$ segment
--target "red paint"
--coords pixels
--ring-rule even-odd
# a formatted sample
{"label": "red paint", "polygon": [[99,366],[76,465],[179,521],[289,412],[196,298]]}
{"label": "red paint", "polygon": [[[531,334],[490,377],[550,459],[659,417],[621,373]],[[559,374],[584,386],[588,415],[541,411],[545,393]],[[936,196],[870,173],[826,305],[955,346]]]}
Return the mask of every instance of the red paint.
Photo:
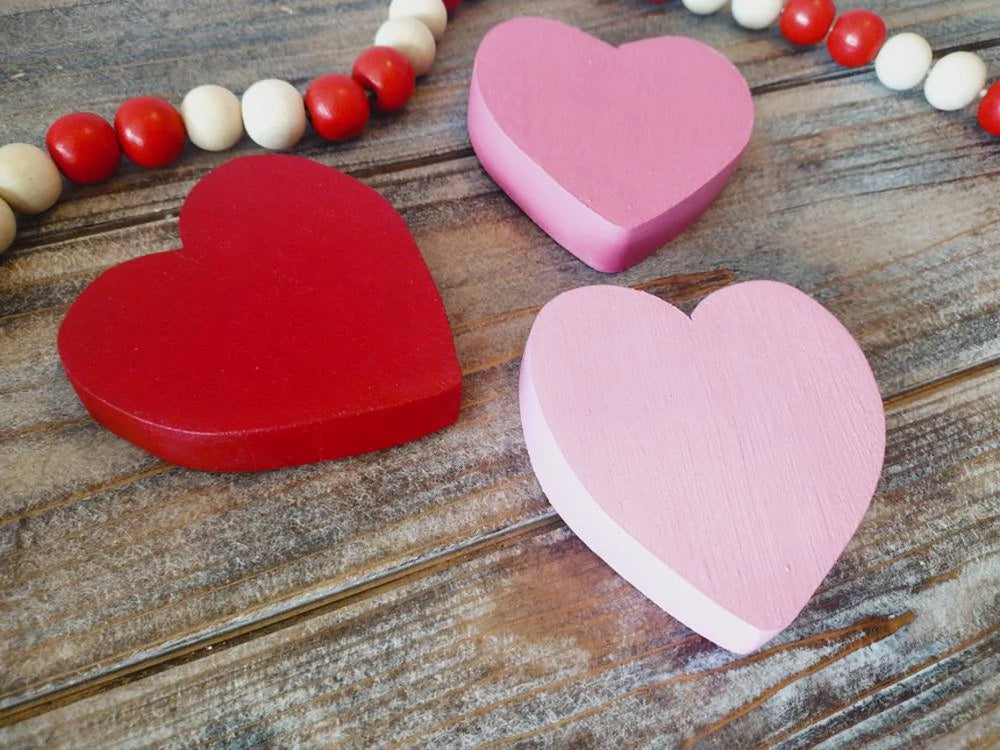
{"label": "red paint", "polygon": [[[646,39],[615,47],[572,26],[548,19],[518,18],[496,25],[485,36],[476,53],[470,86],[467,123],[470,141],[485,170],[532,219],[558,243],[596,270],[610,273],[629,268],[671,240],[707,209],[726,183],[748,143],[753,127],[753,103],[747,82],[733,64],[717,51],[693,39],[671,36]],[[650,73],[670,70],[671,76]]]}
{"label": "red paint", "polygon": [[827,40],[828,51],[834,61],[845,67],[860,67],[873,62],[886,38],[886,25],[878,15],[870,11],[858,9],[845,12],[836,21]]}
{"label": "red paint", "polygon": [[305,95],[305,101],[314,129],[324,138],[334,141],[347,140],[359,136],[363,131],[369,117],[369,107],[367,95],[361,85],[351,77],[339,74],[328,74],[315,79],[309,86]]}
{"label": "red paint", "polygon": [[353,78],[365,88],[375,92],[379,109],[386,111],[395,111],[403,108],[413,93],[415,86],[415,73],[411,62],[405,55],[390,47],[377,46],[368,48],[359,55],[354,64],[352,74]]}
{"label": "red paint", "polygon": [[86,112],[76,112],[61,117],[52,124],[46,134],[46,145],[54,162],[62,173],[71,181],[82,184],[90,184],[102,181],[112,176],[119,166],[121,154],[116,134],[111,125],[98,115]]}
{"label": "red paint", "polygon": [[58,347],[66,373],[82,402],[99,423],[170,462],[202,470],[251,471],[332,459],[400,444],[452,424],[458,415],[462,379],[447,319],[436,286],[404,221],[383,197],[351,177],[300,156],[266,155],[233,159],[201,180],[185,202],[179,219],[183,249],[145,255],[107,270],[88,286],[71,307],[59,331]]}
{"label": "red paint", "polygon": [[147,168],[163,167],[175,161],[180,155],[185,145],[186,133],[181,115],[170,103],[158,97],[144,96],[126,100],[116,112],[114,123],[122,149],[133,162]]}
{"label": "red paint", "polygon": [[982,128],[987,132],[995,136],[1000,136],[1000,80],[991,85],[980,104],[978,111],[978,120]]}
{"label": "red paint", "polygon": [[788,0],[781,14],[779,24],[782,35],[791,43],[804,46],[817,44],[823,40],[835,18],[836,12],[836,6],[833,0]]}

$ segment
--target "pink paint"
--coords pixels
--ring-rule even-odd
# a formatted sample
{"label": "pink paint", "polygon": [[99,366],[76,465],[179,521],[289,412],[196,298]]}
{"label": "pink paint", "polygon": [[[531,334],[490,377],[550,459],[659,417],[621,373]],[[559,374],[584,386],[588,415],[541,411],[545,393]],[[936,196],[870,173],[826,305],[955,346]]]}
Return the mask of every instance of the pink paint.
{"label": "pink paint", "polygon": [[486,35],[477,52],[471,84],[468,118],[470,140],[483,166],[505,192],[551,237],[594,269],[613,273],[635,264],[679,233],[704,211],[723,188],[749,140],[754,120],[749,87],[737,69],[721,54],[698,41],[680,37],[661,37],[634,42],[617,48],[563,23],[539,18],[519,18],[496,26]]}
{"label": "pink paint", "polygon": [[880,475],[884,452],[884,414],[879,391],[865,357],[847,330],[821,306],[793,287],[760,280],[736,285],[709,295],[691,317],[648,294],[621,287],[593,286],[566,292],[543,307],[530,333],[521,369],[521,409],[525,437],[533,468],[550,502],[584,542],[653,601],[694,630],[727,649],[742,653],[754,650],[790,624],[837,560],[867,509]]}

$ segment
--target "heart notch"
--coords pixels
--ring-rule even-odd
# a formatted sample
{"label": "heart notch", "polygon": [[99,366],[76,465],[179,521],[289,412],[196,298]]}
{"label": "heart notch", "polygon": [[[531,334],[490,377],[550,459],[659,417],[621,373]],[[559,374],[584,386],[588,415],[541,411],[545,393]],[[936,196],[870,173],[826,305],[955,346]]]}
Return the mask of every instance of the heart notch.
{"label": "heart notch", "polygon": [[725,185],[749,141],[753,126],[753,106],[747,81],[726,57],[701,42],[683,37],[657,37],[614,47],[572,26],[543,18],[517,18],[494,27],[482,40],[476,55],[469,93],[468,127],[471,143],[485,170],[520,208],[559,244],[597,271],[616,272],[636,264],[685,229],[708,207]]}
{"label": "heart notch", "polygon": [[445,427],[457,419],[461,394],[461,374],[446,314],[433,279],[405,223],[386,199],[355,179],[311,160],[281,154],[237,158],[208,173],[193,189],[180,211],[181,249],[140,256],[106,270],[86,288],[70,308],[59,330],[58,349],[66,374],[85,407],[97,421],[124,438],[170,462],[201,470],[255,471],[332,459],[397,445]]}
{"label": "heart notch", "polygon": [[740,283],[709,295],[690,316],[647,293],[621,287],[591,286],[564,293],[543,307],[531,330],[521,366],[520,399],[523,429],[531,464],[546,496],[570,528],[616,571],[667,612],[719,646],[743,654],[756,649],[791,623],[833,566],[866,512],[880,476],[885,444],[884,411],[878,388],[862,351],[845,328],[820,305],[796,289],[778,282]]}

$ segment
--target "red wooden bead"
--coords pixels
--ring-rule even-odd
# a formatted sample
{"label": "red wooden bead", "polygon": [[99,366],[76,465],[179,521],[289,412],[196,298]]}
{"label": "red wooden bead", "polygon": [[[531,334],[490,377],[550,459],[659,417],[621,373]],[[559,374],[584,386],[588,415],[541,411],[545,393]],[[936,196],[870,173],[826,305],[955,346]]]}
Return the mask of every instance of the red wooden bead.
{"label": "red wooden bead", "polygon": [[820,43],[828,32],[836,14],[836,7],[833,0],[788,0],[781,14],[779,25],[782,35],[790,42],[797,45],[811,45]]}
{"label": "red wooden bead", "polygon": [[454,13],[460,5],[463,0],[442,0],[449,14]]}
{"label": "red wooden bead", "polygon": [[328,74],[315,79],[309,86],[305,95],[305,103],[310,115],[313,126],[319,135],[329,140],[338,141],[354,138],[361,134],[369,118],[369,108],[368,97],[360,84],[349,76],[338,74]]}
{"label": "red wooden bead", "polygon": [[995,136],[1000,136],[1000,80],[991,85],[981,102],[978,111],[978,120],[982,128],[987,132]]}
{"label": "red wooden bead", "polygon": [[827,40],[827,47],[832,59],[841,65],[847,67],[859,67],[872,63],[886,38],[886,27],[884,21],[876,14],[867,10],[858,9],[845,12],[836,21]]}
{"label": "red wooden bead", "polygon": [[143,167],[154,168],[168,165],[179,157],[185,145],[186,135],[182,117],[173,106],[161,98],[150,96],[140,96],[125,101],[116,112],[114,123],[122,149],[131,160]]}
{"label": "red wooden bead", "polygon": [[415,75],[413,65],[405,55],[390,47],[375,46],[367,49],[360,54],[355,62],[352,73],[354,79],[364,87],[375,92],[378,106],[382,111],[395,111],[401,109],[412,95],[415,85]]}
{"label": "red wooden bead", "polygon": [[86,112],[76,112],[61,117],[51,125],[46,134],[46,145],[54,162],[62,173],[70,180],[77,183],[88,184],[99,182],[111,177],[117,169],[121,158],[121,154],[116,134],[111,125],[98,115]]}

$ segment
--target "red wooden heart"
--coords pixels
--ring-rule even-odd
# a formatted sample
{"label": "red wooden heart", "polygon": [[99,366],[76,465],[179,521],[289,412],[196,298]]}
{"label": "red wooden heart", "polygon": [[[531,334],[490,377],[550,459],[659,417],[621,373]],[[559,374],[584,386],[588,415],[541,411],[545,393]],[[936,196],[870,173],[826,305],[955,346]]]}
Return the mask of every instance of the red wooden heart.
{"label": "red wooden heart", "polygon": [[261,470],[341,457],[395,445],[447,426],[457,419],[462,379],[446,315],[432,278],[404,221],[377,192],[336,170],[297,156],[269,155],[238,158],[211,172],[192,190],[180,214],[182,249],[139,257],[109,269],[88,286],[71,307],[59,331],[58,350],[70,382],[92,416],[114,432],[170,462],[197,469],[235,471]]}

